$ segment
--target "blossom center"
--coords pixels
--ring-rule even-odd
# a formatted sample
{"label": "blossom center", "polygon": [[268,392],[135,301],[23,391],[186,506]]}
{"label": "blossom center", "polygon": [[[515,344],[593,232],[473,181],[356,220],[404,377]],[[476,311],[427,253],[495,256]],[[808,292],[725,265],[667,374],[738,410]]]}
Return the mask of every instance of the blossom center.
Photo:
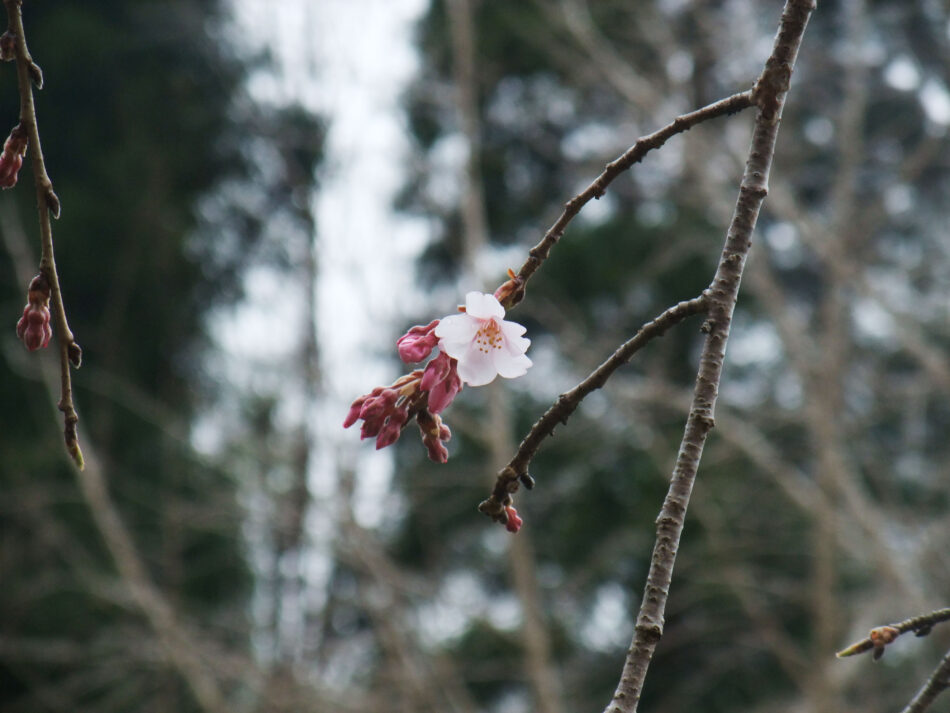
{"label": "blossom center", "polygon": [[485,321],[475,335],[475,345],[482,353],[488,353],[493,349],[498,350],[502,349],[503,337],[500,327],[494,319]]}

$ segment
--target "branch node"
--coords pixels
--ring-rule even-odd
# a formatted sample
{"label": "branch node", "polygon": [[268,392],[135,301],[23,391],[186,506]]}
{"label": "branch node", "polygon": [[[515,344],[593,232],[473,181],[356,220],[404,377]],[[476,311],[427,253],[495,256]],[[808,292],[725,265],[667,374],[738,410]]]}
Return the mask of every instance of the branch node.
{"label": "branch node", "polygon": [[59,198],[50,185],[46,190],[44,196],[47,207],[54,219],[59,219],[61,211],[61,204]]}
{"label": "branch node", "polygon": [[77,369],[80,368],[82,360],[82,349],[75,341],[71,341],[67,347],[67,352],[68,358],[72,366]]}
{"label": "branch node", "polygon": [[35,62],[30,59],[28,63],[28,69],[31,80],[37,90],[42,90],[44,84],[43,73],[40,67]]}

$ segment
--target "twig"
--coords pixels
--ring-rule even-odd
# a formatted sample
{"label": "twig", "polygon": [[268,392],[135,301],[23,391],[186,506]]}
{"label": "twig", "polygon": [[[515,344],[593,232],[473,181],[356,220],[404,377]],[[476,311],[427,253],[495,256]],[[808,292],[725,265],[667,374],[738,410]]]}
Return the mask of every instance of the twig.
{"label": "twig", "polygon": [[903,710],[902,713],[923,713],[943,690],[950,688],[950,651],[948,651],[941,662],[924,685]]}
{"label": "twig", "polygon": [[878,659],[883,654],[884,648],[902,634],[913,631],[918,638],[929,634],[933,626],[939,623],[950,621],[950,608],[943,608],[932,612],[928,614],[910,618],[903,621],[873,628],[867,637],[853,644],[835,655],[840,658],[848,657],[875,650],[874,658]]}
{"label": "twig", "polygon": [[529,256],[520,269],[515,279],[522,288],[501,301],[505,309],[510,309],[521,301],[524,295],[523,287],[548,256],[553,247],[561,238],[568,224],[590,200],[601,197],[611,182],[619,175],[641,161],[650,150],[660,148],[672,136],[686,131],[704,121],[724,115],[734,114],[753,105],[752,90],[733,95],[694,111],[680,116],[668,125],[653,133],[640,138],[621,156],[607,165],[604,171],[583,191],[567,202],[561,215],[545,234],[540,242],[529,251]]}
{"label": "twig", "polygon": [[60,368],[61,396],[57,407],[64,414],[64,436],[67,449],[72,459],[81,470],[85,466],[78,441],[77,430],[78,417],[72,398],[70,364],[78,368],[81,362],[82,350],[76,342],[67,322],[54,256],[51,222],[51,216],[59,218],[60,203],[47,172],[41,146],[32,91],[33,84],[42,89],[42,72],[32,59],[26,44],[22,15],[22,0],[5,0],[9,31],[15,37],[16,59],[20,100],[20,125],[26,130],[29,140],[32,170],[36,189],[41,237],[41,256],[39,268],[49,285],[53,319],[60,347]]}
{"label": "twig", "polygon": [[706,437],[714,425],[714,411],[733,311],[737,300],[740,281],[760,207],[767,193],[768,180],[781,116],[793,67],[807,22],[816,4],[814,0],[787,0],[773,50],[752,93],[752,99],[758,107],[750,150],[736,206],[715,277],[706,295],[708,302],[708,331],[701,356],[692,404],[667,495],[657,520],[657,535],[634,635],[613,699],[605,709],[606,713],[633,713],[637,709],[645,677],[654,651],[663,633],[665,607],[687,507]]}
{"label": "twig", "polygon": [[544,439],[552,435],[557,424],[566,424],[569,417],[588,394],[604,385],[608,379],[619,367],[628,362],[637,351],[654,338],[661,336],[670,328],[690,316],[707,311],[707,294],[700,296],[673,306],[651,321],[643,325],[634,337],[627,341],[585,379],[572,389],[560,395],[557,400],[532,427],[508,465],[500,471],[490,497],[479,505],[479,509],[495,519],[504,520],[504,507],[510,503],[510,495],[518,490],[520,481],[530,489],[534,484],[528,473],[528,467]]}

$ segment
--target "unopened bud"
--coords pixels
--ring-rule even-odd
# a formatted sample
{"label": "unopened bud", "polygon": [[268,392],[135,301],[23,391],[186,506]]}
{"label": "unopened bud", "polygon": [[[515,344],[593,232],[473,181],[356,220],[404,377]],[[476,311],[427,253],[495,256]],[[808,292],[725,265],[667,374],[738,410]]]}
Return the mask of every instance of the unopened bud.
{"label": "unopened bud", "polygon": [[439,339],[435,336],[434,331],[441,320],[436,319],[424,326],[414,326],[405,334],[397,340],[397,350],[402,361],[406,363],[416,363],[425,360],[438,343]]}
{"label": "unopened bud", "polygon": [[376,445],[377,450],[391,445],[396,442],[401,434],[402,429],[408,418],[408,411],[405,407],[395,410],[389,417],[380,431],[377,438]]}
{"label": "unopened bud", "polygon": [[13,61],[16,57],[16,36],[9,30],[0,35],[0,61]]}
{"label": "unopened bud", "polygon": [[22,166],[27,147],[28,139],[26,129],[19,123],[11,132],[5,141],[0,158],[0,187],[5,188],[13,187],[17,183],[18,173]]}
{"label": "unopened bud", "polygon": [[869,634],[869,638],[876,647],[882,647],[893,642],[900,634],[900,631],[896,628],[891,626],[882,626],[871,630]]}
{"label": "unopened bud", "polygon": [[48,308],[50,293],[49,283],[43,274],[38,274],[31,281],[28,293],[28,302],[16,326],[16,333],[30,352],[47,347],[52,335],[52,330],[50,324],[50,313]]}
{"label": "unopened bud", "polygon": [[515,274],[513,270],[509,269],[507,273],[510,278],[495,291],[494,296],[505,309],[509,309],[521,301],[525,295],[525,283],[523,279]]}
{"label": "unopened bud", "polygon": [[512,506],[508,505],[504,510],[507,517],[505,524],[508,531],[512,533],[517,533],[521,528],[523,524],[523,520],[517,513],[516,509]]}
{"label": "unopened bud", "polygon": [[427,450],[429,459],[438,463],[446,463],[448,459],[448,451],[441,440],[428,437],[423,439],[423,443]]}

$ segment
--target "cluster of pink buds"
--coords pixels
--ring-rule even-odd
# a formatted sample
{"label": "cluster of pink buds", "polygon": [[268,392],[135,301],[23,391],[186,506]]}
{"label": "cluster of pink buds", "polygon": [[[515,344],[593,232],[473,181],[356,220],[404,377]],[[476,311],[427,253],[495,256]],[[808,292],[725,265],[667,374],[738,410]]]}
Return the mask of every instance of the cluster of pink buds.
{"label": "cluster of pink buds", "polygon": [[[396,443],[410,417],[415,417],[422,434],[422,439],[431,460],[442,463],[448,460],[448,452],[444,445],[451,437],[451,431],[442,421],[439,415],[451,402],[462,387],[457,371],[456,361],[441,353],[431,360],[424,370],[417,369],[401,377],[388,387],[379,387],[355,400],[352,404],[343,425],[347,428],[362,419],[361,439],[375,437],[377,450]],[[433,334],[440,320],[434,320],[430,325],[413,327],[397,341],[397,348],[402,359],[407,362],[425,360],[439,341]]]}
{"label": "cluster of pink buds", "polygon": [[50,297],[50,287],[46,277],[39,273],[31,281],[28,292],[28,302],[24,309],[23,314],[16,326],[16,334],[30,351],[34,351],[47,347],[52,335],[52,330],[50,324],[50,314],[48,306]]}
{"label": "cluster of pink buds", "polygon": [[[465,384],[476,386],[488,384],[498,376],[513,378],[525,374],[532,361],[524,354],[531,342],[523,336],[526,328],[516,323],[504,320],[505,304],[515,304],[524,294],[523,281],[509,270],[509,279],[494,295],[475,292],[467,293],[465,306],[459,308],[459,313],[412,328],[396,341],[400,358],[407,363],[419,363],[428,358],[437,347],[440,352],[422,369],[417,369],[401,377],[388,387],[379,387],[353,401],[343,425],[346,429],[362,419],[361,439],[375,437],[377,450],[395,443],[409,419],[414,417],[422,433],[422,440],[431,460],[442,463],[448,460],[448,452],[444,444],[451,439],[451,431],[442,421],[440,414],[450,405]],[[510,532],[518,532],[523,522],[509,502],[502,520]]]}
{"label": "cluster of pink buds", "polygon": [[19,169],[20,171],[27,148],[28,140],[26,129],[19,123],[11,132],[4,144],[2,153],[0,153],[0,187],[5,189],[13,187],[17,182]]}

